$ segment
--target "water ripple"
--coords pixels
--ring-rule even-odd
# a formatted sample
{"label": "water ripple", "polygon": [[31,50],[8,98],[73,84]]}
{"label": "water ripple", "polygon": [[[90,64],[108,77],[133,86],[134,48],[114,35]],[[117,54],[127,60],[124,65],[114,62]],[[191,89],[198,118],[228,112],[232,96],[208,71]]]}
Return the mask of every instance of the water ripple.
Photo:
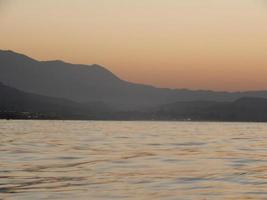
{"label": "water ripple", "polygon": [[262,123],[208,123],[174,122],[92,122],[70,121],[0,121],[0,199],[89,199],[100,200],[120,199],[131,200],[135,199],[152,200],[199,200],[266,199],[267,193],[267,140],[265,140],[267,131],[267,124]]}

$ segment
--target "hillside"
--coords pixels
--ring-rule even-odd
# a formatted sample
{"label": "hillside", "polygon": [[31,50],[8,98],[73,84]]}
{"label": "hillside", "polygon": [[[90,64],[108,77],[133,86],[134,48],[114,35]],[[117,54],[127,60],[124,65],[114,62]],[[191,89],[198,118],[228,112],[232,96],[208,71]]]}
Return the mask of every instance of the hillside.
{"label": "hillside", "polygon": [[154,110],[154,118],[158,119],[169,120],[181,120],[204,121],[236,121],[267,122],[267,99],[261,98],[244,97],[232,102],[222,102],[202,101],[182,102],[178,102],[171,104],[164,105],[160,106]]}
{"label": "hillside", "polygon": [[[91,104],[85,105],[81,104],[71,101],[63,99],[44,96],[23,92],[13,88],[4,85],[0,82],[0,118],[34,118],[41,119],[39,118],[56,119],[74,119],[78,118],[80,119],[84,118],[88,119],[93,118],[97,118],[97,116],[101,114],[105,106],[100,103]],[[105,112],[109,111],[107,108]]]}
{"label": "hillside", "polygon": [[132,83],[122,80],[100,65],[83,65],[66,63],[62,61],[38,61],[21,54],[10,51],[6,51],[0,50],[0,81],[7,85],[23,91],[53,97],[69,99],[73,101],[85,103],[96,102],[102,102],[110,105],[116,108],[124,109],[124,110],[141,108],[149,106],[151,107],[171,103],[178,101],[233,101],[245,96],[258,97],[267,97],[267,91],[238,92],[234,93],[206,91],[194,91],[182,89],[177,89],[157,88],[146,85]]}

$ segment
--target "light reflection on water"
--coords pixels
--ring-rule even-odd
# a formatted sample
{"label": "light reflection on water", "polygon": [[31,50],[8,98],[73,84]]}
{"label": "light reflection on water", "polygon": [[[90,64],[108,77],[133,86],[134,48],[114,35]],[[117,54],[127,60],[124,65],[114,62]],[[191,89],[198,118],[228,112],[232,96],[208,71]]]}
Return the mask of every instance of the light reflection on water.
{"label": "light reflection on water", "polygon": [[0,199],[111,199],[152,199],[185,200],[250,199],[267,199],[267,124],[262,123],[220,123],[174,122],[107,122],[73,121],[0,121]]}

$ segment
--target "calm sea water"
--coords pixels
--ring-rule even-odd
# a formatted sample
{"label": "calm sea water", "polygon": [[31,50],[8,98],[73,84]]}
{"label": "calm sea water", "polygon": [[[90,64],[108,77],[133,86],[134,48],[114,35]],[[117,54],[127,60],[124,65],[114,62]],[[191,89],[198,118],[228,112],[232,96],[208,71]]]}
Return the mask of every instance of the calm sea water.
{"label": "calm sea water", "polygon": [[262,123],[208,123],[174,122],[104,122],[82,121],[0,121],[0,199],[91,199],[96,200],[100,199],[151,200],[184,200],[267,199],[267,124]]}

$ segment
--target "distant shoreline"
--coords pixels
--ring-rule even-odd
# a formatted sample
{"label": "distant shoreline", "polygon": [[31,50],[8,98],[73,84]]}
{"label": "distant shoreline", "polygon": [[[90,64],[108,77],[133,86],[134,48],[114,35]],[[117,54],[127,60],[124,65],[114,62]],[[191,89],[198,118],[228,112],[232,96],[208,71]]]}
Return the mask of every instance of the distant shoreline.
{"label": "distant shoreline", "polygon": [[176,122],[195,123],[267,123],[267,121],[227,121],[209,120],[168,120],[146,120],[138,119],[134,120],[120,119],[48,119],[50,118],[42,119],[36,119],[22,118],[14,119],[16,118],[10,119],[0,118],[0,121],[78,121],[99,122],[103,121],[101,122]]}

